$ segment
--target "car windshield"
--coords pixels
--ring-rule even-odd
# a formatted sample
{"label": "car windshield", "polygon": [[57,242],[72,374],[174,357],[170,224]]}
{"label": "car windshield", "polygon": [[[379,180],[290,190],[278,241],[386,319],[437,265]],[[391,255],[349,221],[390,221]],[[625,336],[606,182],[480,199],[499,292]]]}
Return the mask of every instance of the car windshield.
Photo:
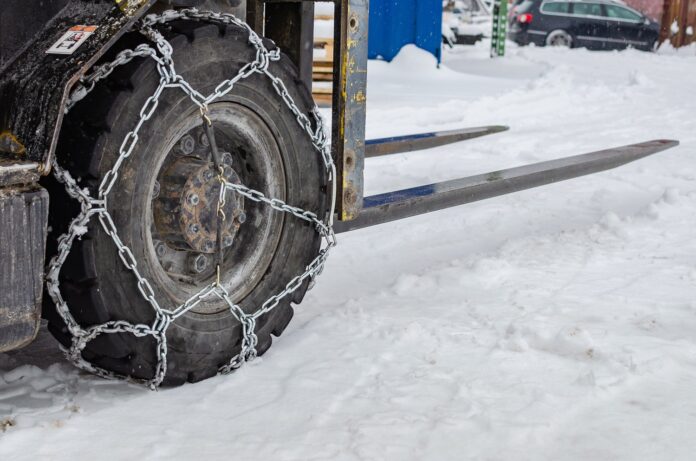
{"label": "car windshield", "polygon": [[606,11],[608,17],[613,18],[634,21],[639,21],[642,19],[641,15],[626,8],[616,5],[605,5]]}

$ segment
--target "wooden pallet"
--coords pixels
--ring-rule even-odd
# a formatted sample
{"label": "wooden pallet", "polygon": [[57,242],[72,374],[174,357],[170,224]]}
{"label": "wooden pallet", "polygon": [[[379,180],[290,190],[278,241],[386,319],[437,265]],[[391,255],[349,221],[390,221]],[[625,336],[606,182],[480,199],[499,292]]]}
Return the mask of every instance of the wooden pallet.
{"label": "wooden pallet", "polygon": [[331,88],[325,88],[321,87],[313,86],[312,93],[313,93],[313,97],[317,105],[321,107],[327,107],[332,105],[333,96],[333,92]]}
{"label": "wooden pallet", "polygon": [[332,99],[332,91],[330,86],[319,84],[321,82],[333,82],[333,64],[334,42],[333,38],[316,38],[314,42],[314,50],[323,50],[324,57],[315,58],[312,71],[314,84],[312,90],[315,101],[321,106],[331,105]]}
{"label": "wooden pallet", "polygon": [[328,82],[332,81],[333,77],[333,62],[329,61],[315,61],[313,65],[312,74],[313,72],[313,81]]}

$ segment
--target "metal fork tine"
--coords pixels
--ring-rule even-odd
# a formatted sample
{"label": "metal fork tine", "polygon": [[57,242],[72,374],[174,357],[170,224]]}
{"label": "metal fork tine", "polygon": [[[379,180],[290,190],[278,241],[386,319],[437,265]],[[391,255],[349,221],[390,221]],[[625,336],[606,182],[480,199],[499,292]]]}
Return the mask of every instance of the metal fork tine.
{"label": "metal fork tine", "polygon": [[510,128],[508,126],[488,126],[468,128],[446,131],[417,134],[370,140],[366,140],[366,158],[375,157],[409,152],[433,148],[506,131]]}
{"label": "metal fork tine", "polygon": [[336,233],[346,232],[464,204],[511,193],[611,169],[665,150],[678,145],[679,141],[665,140],[655,140],[647,142],[625,146],[483,174],[368,197],[364,200],[362,212],[356,220],[336,223],[335,228]]}

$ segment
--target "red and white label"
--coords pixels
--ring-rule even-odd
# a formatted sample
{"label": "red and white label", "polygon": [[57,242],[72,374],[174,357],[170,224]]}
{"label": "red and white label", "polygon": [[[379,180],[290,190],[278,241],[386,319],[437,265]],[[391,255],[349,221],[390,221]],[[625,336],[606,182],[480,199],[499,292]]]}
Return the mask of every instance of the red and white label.
{"label": "red and white label", "polygon": [[55,43],[46,52],[47,54],[66,55],[72,55],[96,30],[98,26],[85,26],[81,25],[72,27]]}

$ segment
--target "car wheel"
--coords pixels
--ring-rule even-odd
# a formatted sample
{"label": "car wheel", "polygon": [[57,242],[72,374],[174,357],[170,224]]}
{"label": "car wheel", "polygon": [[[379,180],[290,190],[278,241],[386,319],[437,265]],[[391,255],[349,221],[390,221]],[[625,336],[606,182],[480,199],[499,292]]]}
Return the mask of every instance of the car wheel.
{"label": "car wheel", "polygon": [[573,44],[573,39],[571,35],[567,31],[558,29],[551,32],[547,35],[546,41],[546,45],[549,46],[563,47],[572,48]]}

